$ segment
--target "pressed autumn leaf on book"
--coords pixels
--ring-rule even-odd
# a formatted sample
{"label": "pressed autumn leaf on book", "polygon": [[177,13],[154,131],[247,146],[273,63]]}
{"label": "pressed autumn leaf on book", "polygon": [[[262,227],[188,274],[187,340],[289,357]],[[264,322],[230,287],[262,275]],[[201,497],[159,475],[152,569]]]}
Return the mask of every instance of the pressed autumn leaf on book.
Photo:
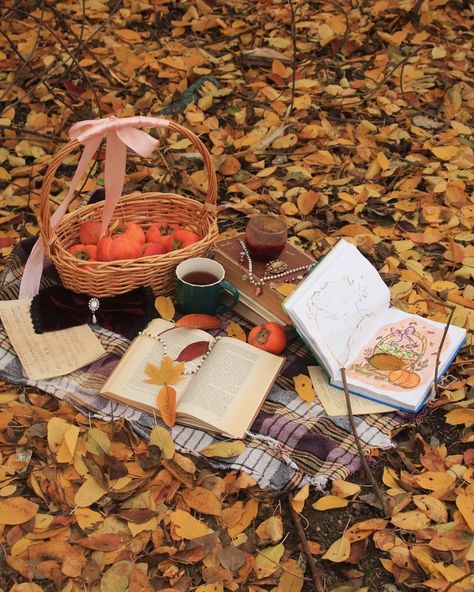
{"label": "pressed autumn leaf on book", "polygon": [[176,384],[182,380],[182,375],[184,368],[184,362],[174,363],[170,356],[165,356],[159,367],[151,363],[147,363],[145,371],[149,378],[146,383],[162,386],[157,395],[157,406],[164,422],[170,427],[174,425],[176,418],[176,390],[170,385]]}

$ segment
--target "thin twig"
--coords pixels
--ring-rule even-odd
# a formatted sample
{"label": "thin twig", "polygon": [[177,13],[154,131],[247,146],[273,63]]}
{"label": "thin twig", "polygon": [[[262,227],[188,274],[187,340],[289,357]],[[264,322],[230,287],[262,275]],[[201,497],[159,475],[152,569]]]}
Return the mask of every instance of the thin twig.
{"label": "thin twig", "polygon": [[296,84],[296,78],[297,58],[296,35],[296,13],[294,5],[292,0],[288,0],[290,8],[291,14],[291,27],[292,49],[292,78],[291,95],[291,99],[289,111],[289,115],[291,115],[293,111],[294,107]]}
{"label": "thin twig", "polygon": [[438,373],[441,353],[448,331],[456,308],[453,307],[448,318],[447,324],[445,325],[443,333],[440,344],[437,351],[436,358],[434,376],[434,387],[436,395],[438,398],[440,395],[438,377]]}
{"label": "thin twig", "polygon": [[301,521],[300,516],[293,507],[292,503],[293,501],[293,495],[290,493],[288,497],[289,507],[291,516],[299,537],[303,550],[305,554],[310,571],[314,584],[314,589],[318,592],[325,592],[325,588],[322,581],[316,566],[316,563],[311,553],[308,542]]}
{"label": "thin twig", "polygon": [[355,424],[346,377],[345,368],[341,368],[341,373],[349,421],[352,429],[356,444],[362,464],[370,481],[376,495],[382,506],[385,517],[390,515],[387,503],[383,492],[378,485],[371,471],[364,454],[362,448]]}

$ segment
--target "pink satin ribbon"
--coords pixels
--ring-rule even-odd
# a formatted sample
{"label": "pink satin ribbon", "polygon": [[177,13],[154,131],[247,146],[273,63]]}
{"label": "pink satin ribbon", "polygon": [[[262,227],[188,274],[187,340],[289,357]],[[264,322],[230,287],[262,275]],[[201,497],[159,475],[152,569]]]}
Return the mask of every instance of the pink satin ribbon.
{"label": "pink satin ribbon", "polygon": [[[99,147],[102,140],[106,138],[106,150],[104,176],[105,198],[102,220],[102,234],[105,233],[123,189],[125,174],[127,146],[138,154],[144,157],[149,156],[158,144],[157,140],[138,127],[148,128],[157,127],[167,128],[170,122],[166,119],[142,116],[120,118],[112,117],[95,120],[87,120],[73,125],[68,133],[71,140],[77,140],[85,146],[66,197],[51,217],[51,228],[54,230],[66,212],[77,188],[88,166]],[[26,263],[20,287],[19,298],[30,298],[38,293],[43,269],[44,255],[44,248],[43,239],[39,237]]]}

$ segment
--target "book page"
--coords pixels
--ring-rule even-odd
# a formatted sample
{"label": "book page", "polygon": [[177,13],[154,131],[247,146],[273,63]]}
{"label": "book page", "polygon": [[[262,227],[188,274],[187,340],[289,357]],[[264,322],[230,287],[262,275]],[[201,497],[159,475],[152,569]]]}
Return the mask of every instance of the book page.
{"label": "book page", "polygon": [[336,246],[312,272],[302,284],[285,303],[285,307],[290,317],[294,318],[297,328],[311,347],[321,358],[331,376],[335,376],[341,367],[346,367],[355,349],[360,349],[360,343],[383,310],[389,307],[390,293],[377,271],[363,255],[353,245],[342,240]]}
{"label": "book page", "polygon": [[[446,325],[407,313],[392,307],[379,318],[380,322],[360,351],[356,355],[346,371],[347,380],[350,389],[403,408],[416,409],[423,400],[434,380],[437,353]],[[440,358],[438,377],[444,372],[452,357],[461,345],[466,330],[451,325],[446,336]]]}
{"label": "book page", "polygon": [[[158,411],[156,399],[161,386],[147,383],[148,377],[145,370],[148,363],[159,366],[163,358],[168,355],[174,360],[188,344],[198,341],[212,341],[212,336],[202,330],[192,330],[181,328],[173,328],[175,324],[161,319],[153,319],[146,328],[146,332],[152,335],[160,335],[167,351],[160,342],[146,335],[141,335],[136,338],[102,389],[101,393],[111,395],[131,404],[136,404],[149,410]],[[177,412],[179,412],[179,404],[185,390],[190,381],[190,377],[184,377],[177,384],[173,385],[177,395]],[[193,371],[199,362],[199,358],[185,364],[185,371]],[[173,331],[166,331],[172,327]]]}
{"label": "book page", "polygon": [[[327,376],[322,368],[317,366],[309,366],[308,369],[317,398],[329,416],[343,416],[348,415],[347,406],[344,391],[333,387],[329,384]],[[375,401],[356,396],[351,395],[351,407],[353,415],[362,415],[378,413],[392,412],[393,408]]]}
{"label": "book page", "polygon": [[107,353],[88,325],[84,325],[40,334],[35,333],[30,315],[31,299],[22,299],[9,301],[0,301],[0,317],[12,345],[22,365],[25,375],[32,380],[46,379],[66,375],[95,361]]}
{"label": "book page", "polygon": [[217,429],[235,437],[242,437],[251,424],[277,375],[285,359],[266,352],[233,338],[223,337],[215,346],[197,374],[193,376],[180,403],[180,413],[196,417]]}

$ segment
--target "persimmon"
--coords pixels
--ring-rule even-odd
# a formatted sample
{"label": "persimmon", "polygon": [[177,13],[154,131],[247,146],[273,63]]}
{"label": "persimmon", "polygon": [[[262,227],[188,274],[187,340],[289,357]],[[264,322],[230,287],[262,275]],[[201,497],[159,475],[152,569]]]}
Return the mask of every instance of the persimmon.
{"label": "persimmon", "polygon": [[123,237],[128,239],[136,243],[143,245],[146,241],[145,233],[139,224],[132,222],[128,222],[119,226],[112,231],[112,236],[117,237]]}
{"label": "persimmon", "polygon": [[169,224],[166,222],[158,222],[153,224],[147,229],[146,234],[146,242],[158,243],[163,241],[161,240],[170,235],[175,231],[181,228],[178,224]]}
{"label": "persimmon", "polygon": [[199,241],[201,237],[196,233],[190,230],[184,229],[179,229],[174,231],[174,232],[164,239],[165,248],[169,251],[181,249],[189,246]]}
{"label": "persimmon", "polygon": [[101,237],[101,226],[102,224],[100,220],[87,220],[80,225],[79,232],[80,243],[84,245],[97,245]]}
{"label": "persimmon", "polygon": [[111,261],[129,259],[135,259],[141,256],[142,248],[142,244],[122,235],[117,236],[105,237],[99,241],[97,247],[97,260],[102,261]]}
{"label": "persimmon", "polygon": [[262,350],[275,354],[280,354],[285,349],[287,342],[286,334],[282,326],[274,322],[269,322],[267,323],[258,325],[251,330],[248,336],[248,343]]}
{"label": "persimmon", "polygon": [[166,253],[166,250],[164,246],[161,242],[148,242],[143,245],[141,256],[143,257],[146,256],[157,255]]}
{"label": "persimmon", "polygon": [[96,260],[97,254],[97,246],[93,244],[86,244],[88,245],[80,244],[75,244],[69,248],[69,252],[75,257],[80,260],[87,261],[91,261]]}
{"label": "persimmon", "polygon": [[403,388],[409,389],[414,388],[419,385],[421,380],[420,375],[414,372],[404,369],[400,369],[389,372],[388,377],[389,382]]}

